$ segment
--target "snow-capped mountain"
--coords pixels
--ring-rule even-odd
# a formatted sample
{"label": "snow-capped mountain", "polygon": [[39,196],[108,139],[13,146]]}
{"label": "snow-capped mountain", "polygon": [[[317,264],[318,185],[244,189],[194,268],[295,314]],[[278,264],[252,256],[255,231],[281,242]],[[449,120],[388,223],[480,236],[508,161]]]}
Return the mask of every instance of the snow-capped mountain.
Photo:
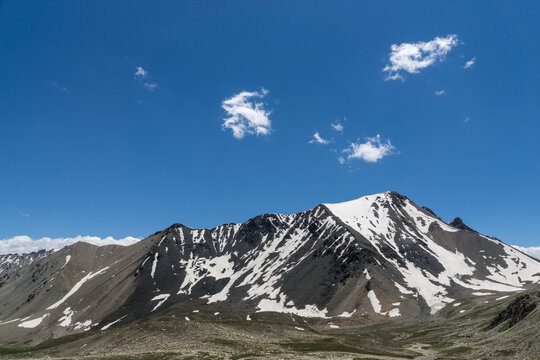
{"label": "snow-capped mountain", "polygon": [[20,254],[8,254],[0,255],[0,276],[6,273],[14,271],[20,268],[49,255],[53,250],[40,250],[35,252]]}
{"label": "snow-capped mountain", "polygon": [[448,225],[427,208],[421,208],[404,196],[393,191],[336,204],[322,204],[312,209],[293,215],[271,214],[260,215],[242,224],[227,224],[209,229],[193,229],[180,224],[175,224],[131,246],[96,246],[80,243],[67,247],[16,271],[4,275],[0,280],[0,338],[12,341],[27,340],[31,333],[33,341],[83,330],[104,329],[147,316],[176,303],[194,300],[252,311],[272,311],[295,314],[304,317],[345,318],[349,321],[387,321],[429,316],[457,299],[489,293],[519,291],[531,284],[540,282],[540,262],[499,241],[480,234],[469,228],[459,219]]}

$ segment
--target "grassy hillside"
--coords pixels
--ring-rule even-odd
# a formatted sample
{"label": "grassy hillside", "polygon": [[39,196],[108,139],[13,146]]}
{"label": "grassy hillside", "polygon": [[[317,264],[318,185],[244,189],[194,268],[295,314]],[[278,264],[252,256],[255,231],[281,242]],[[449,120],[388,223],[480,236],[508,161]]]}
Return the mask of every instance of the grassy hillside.
{"label": "grassy hillside", "polygon": [[[235,312],[219,307],[202,305],[196,302],[176,305],[148,318],[104,331],[94,331],[47,341],[38,346],[25,348],[0,348],[0,357],[4,359],[54,358],[117,359],[299,359],[487,359],[500,358],[531,359],[540,358],[540,314],[538,308],[526,304],[540,304],[540,292],[538,288],[526,292],[510,295],[503,299],[501,294],[476,297],[451,304],[430,319],[415,324],[394,322],[385,324],[350,327],[346,321],[305,319],[295,316],[272,313],[251,314],[248,321],[247,313]],[[522,309],[532,309],[529,313],[524,314]],[[520,320],[510,325],[511,318]]]}

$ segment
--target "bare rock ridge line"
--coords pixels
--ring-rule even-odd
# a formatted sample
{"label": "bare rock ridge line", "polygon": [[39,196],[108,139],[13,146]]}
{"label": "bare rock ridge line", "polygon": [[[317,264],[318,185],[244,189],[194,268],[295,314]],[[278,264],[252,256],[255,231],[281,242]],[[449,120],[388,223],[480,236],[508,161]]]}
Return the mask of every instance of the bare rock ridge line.
{"label": "bare rock ridge line", "polygon": [[488,294],[517,292],[540,282],[540,262],[501,242],[476,232],[457,219],[447,224],[428,208],[419,207],[406,197],[395,192],[386,192],[336,204],[323,204],[296,214],[263,214],[240,224],[226,224],[208,229],[193,229],[180,224],[174,224],[130,246],[95,246],[80,242],[59,250],[16,270],[0,274],[0,339],[6,343],[38,342],[45,339],[93,329],[106,329],[147,317],[177,303],[196,302],[252,312],[277,312],[312,318],[332,318],[332,322],[350,325],[426,318],[462,299]]}
{"label": "bare rock ridge line", "polygon": [[22,267],[30,264],[40,259],[49,255],[54,251],[50,250],[40,250],[35,252],[20,254],[8,254],[0,255],[0,276],[9,272],[14,271]]}

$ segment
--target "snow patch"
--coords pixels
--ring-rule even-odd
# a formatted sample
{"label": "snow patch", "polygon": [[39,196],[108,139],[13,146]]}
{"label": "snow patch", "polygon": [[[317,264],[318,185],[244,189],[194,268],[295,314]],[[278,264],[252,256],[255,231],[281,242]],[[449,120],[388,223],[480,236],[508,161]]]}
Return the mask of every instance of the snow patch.
{"label": "snow patch", "polygon": [[281,302],[277,302],[276,300],[268,299],[262,299],[257,306],[258,312],[271,312],[271,311],[275,312],[295,314],[304,317],[312,317],[327,318],[327,309],[319,310],[316,305],[307,305],[302,309],[298,309],[294,307],[287,307]]}
{"label": "snow patch", "polygon": [[151,276],[153,279],[154,277],[158,261],[158,252],[156,252],[154,258],[152,265]]}
{"label": "snow patch", "polygon": [[21,318],[15,318],[17,319],[8,320],[10,321],[0,322],[0,326],[3,325],[17,321],[21,320],[19,319]]}
{"label": "snow patch", "polygon": [[156,306],[152,309],[152,313],[154,311],[164,303],[170,296],[170,294],[160,294],[151,299],[151,301],[159,301]]}
{"label": "snow patch", "polygon": [[58,321],[60,322],[59,326],[64,327],[69,327],[67,326],[71,325],[72,317],[74,315],[74,311],[69,307],[67,307],[63,312],[64,316],[61,317]]}
{"label": "snow patch", "polygon": [[40,317],[32,320],[25,321],[18,325],[18,327],[27,328],[34,328],[40,324],[45,318],[49,316],[49,314],[47,313]]}
{"label": "snow patch", "polygon": [[343,317],[348,318],[352,316],[352,315],[356,313],[357,309],[355,309],[351,312],[344,312],[341,314],[337,316],[339,317]]}
{"label": "snow patch", "polygon": [[367,269],[364,269],[363,273],[365,274],[367,280],[371,280],[371,277]]}
{"label": "snow patch", "polygon": [[65,261],[64,265],[59,269],[61,269],[65,267],[69,262],[71,258],[71,255],[67,255]]}
{"label": "snow patch", "polygon": [[106,330],[115,324],[119,322],[128,315],[125,315],[120,318],[110,323],[109,323],[101,328],[101,330]]}
{"label": "snow patch", "polygon": [[374,291],[373,290],[369,290],[367,295],[373,309],[376,313],[381,314],[382,314],[381,311],[382,308],[380,303]]}

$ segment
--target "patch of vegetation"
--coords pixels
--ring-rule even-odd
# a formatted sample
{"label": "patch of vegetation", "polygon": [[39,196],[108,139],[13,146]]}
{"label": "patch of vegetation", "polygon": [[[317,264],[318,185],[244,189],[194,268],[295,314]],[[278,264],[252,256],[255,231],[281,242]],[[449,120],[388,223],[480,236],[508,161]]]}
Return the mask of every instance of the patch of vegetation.
{"label": "patch of vegetation", "polygon": [[496,350],[496,353],[497,357],[506,357],[514,355],[517,352],[513,349],[498,349],[500,350]]}
{"label": "patch of vegetation", "polygon": [[457,346],[459,347],[448,348],[450,349],[443,350],[443,353],[447,355],[456,355],[463,354],[472,350],[473,348],[466,346]]}
{"label": "patch of vegetation", "polygon": [[315,341],[307,342],[292,342],[282,343],[281,345],[286,348],[293,351],[300,352],[335,352],[358,353],[365,353],[358,348],[340,343],[331,338],[328,339],[323,339]]}
{"label": "patch of vegetation", "polygon": [[522,320],[537,307],[537,303],[528,293],[517,298],[513,301],[494,318],[492,320],[488,326],[488,329],[492,329],[496,327],[501,323],[506,322],[501,328],[500,331],[504,331],[514,326]]}
{"label": "patch of vegetation", "polygon": [[499,332],[503,332],[507,330],[511,327],[510,324],[510,320],[508,320],[504,322],[499,329]]}
{"label": "patch of vegetation", "polygon": [[256,358],[260,357],[264,357],[264,355],[255,353],[248,353],[244,354],[241,354],[232,356],[231,359],[232,360],[247,359],[256,357]]}

